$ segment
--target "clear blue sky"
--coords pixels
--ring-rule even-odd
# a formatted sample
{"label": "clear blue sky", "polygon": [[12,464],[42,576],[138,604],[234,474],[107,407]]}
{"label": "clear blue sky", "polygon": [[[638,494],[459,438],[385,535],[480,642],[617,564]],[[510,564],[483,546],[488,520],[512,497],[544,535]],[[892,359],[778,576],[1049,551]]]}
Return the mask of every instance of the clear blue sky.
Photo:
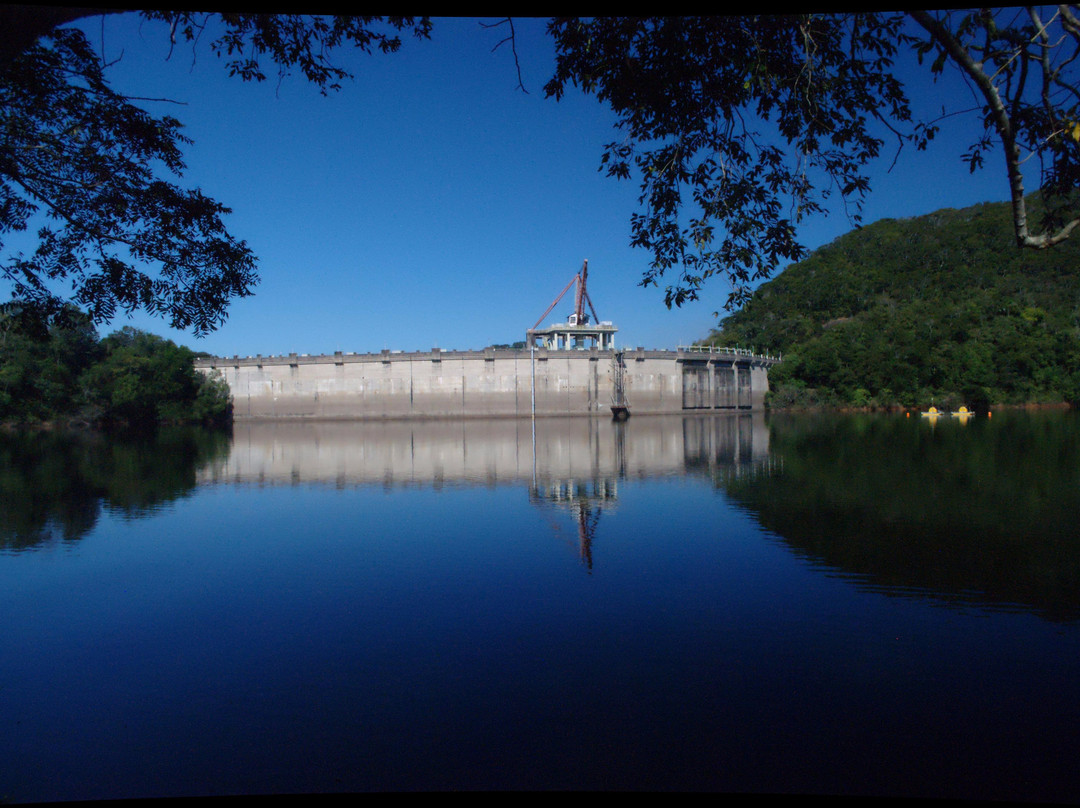
{"label": "clear blue sky", "polygon": [[[429,41],[407,39],[399,53],[387,55],[341,50],[336,61],[356,75],[325,98],[299,75],[252,85],[230,77],[208,44],[178,45],[169,59],[166,27],[125,13],[104,20],[104,52],[114,87],[128,95],[171,98],[184,104],[146,104],[151,111],[180,118],[194,143],[185,150],[188,168],[182,180],[233,208],[227,224],[259,256],[261,281],[253,297],[234,302],[226,325],[201,340],[148,317],[122,318],[101,328],[103,334],[127,323],[219,355],[480,348],[491,343],[519,341],[588,258],[590,295],[601,319],[615,321],[618,345],[668,347],[706,337],[730,288],[716,278],[699,302],[668,311],[662,289],[638,286],[650,256],[629,246],[631,214],[636,208],[636,184],[607,178],[597,171],[603,144],[617,137],[611,114],[594,99],[572,91],[560,102],[543,98],[542,87],[552,72],[553,48],[541,19],[517,19],[517,43],[526,95],[516,88],[517,76],[508,45],[491,52],[506,29],[484,29],[477,18],[437,18]],[[892,150],[880,161],[865,222],[1008,198],[999,161],[973,178],[959,159],[964,146],[947,132],[927,154],[906,149],[891,173]],[[843,214],[809,223],[799,235],[813,249],[851,229]],[[912,89],[916,102],[936,111],[946,90],[923,80]],[[97,17],[83,26],[97,42],[102,26]],[[565,319],[568,297],[544,322]]]}

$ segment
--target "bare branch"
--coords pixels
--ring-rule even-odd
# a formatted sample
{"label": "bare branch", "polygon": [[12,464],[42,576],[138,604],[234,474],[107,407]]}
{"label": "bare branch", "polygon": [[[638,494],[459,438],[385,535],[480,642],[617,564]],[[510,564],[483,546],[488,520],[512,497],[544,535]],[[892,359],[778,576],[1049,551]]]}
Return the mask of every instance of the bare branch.
{"label": "bare branch", "polygon": [[512,18],[508,17],[498,22],[489,24],[480,22],[481,27],[488,28],[495,28],[505,24],[509,25],[510,30],[510,34],[498,42],[491,50],[492,54],[502,45],[509,41],[512,51],[518,79],[518,89],[527,94],[528,92],[523,83],[519,58],[516,48],[516,35]]}
{"label": "bare branch", "polygon": [[[1021,169],[1022,162],[1020,148],[1012,120],[996,85],[970,53],[942,23],[926,11],[916,10],[908,12],[931,36],[938,45],[976,86],[984,99],[1004,150],[1012,204],[1014,225],[1018,246],[1043,249],[1064,241],[1080,223],[1080,219],[1072,219],[1054,233],[1032,235],[1029,230],[1024,192],[1024,181]],[[1049,69],[1045,58],[1043,58],[1044,84],[1042,99],[1046,98],[1046,73]],[[1037,29],[1041,28],[1037,17],[1033,17]]]}

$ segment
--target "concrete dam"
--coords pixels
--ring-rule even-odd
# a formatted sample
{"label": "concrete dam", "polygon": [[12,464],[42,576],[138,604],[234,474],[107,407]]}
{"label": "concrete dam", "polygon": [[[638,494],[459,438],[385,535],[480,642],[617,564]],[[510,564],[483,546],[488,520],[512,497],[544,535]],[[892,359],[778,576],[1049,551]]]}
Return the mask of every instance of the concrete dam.
{"label": "concrete dam", "polygon": [[[618,328],[597,318],[586,289],[587,261],[518,347],[489,347],[482,350],[358,353],[337,351],[332,354],[198,358],[194,365],[199,372],[220,374],[231,389],[235,418],[383,419],[410,418],[515,417],[613,414],[617,419],[639,414],[761,410],[768,387],[768,368],[780,359],[737,348],[681,347],[674,350],[616,349],[614,336]],[[542,328],[538,326],[575,282],[577,286],[575,308],[566,321]]]}
{"label": "concrete dam", "polygon": [[554,349],[488,349],[476,351],[349,353],[197,359],[196,368],[204,373],[219,372],[230,387],[236,418],[306,418],[327,419],[498,416],[608,415],[617,396],[616,383],[622,378],[622,394],[634,414],[753,410],[762,409],[769,367],[779,360],[742,351],[690,348],[672,350]]}

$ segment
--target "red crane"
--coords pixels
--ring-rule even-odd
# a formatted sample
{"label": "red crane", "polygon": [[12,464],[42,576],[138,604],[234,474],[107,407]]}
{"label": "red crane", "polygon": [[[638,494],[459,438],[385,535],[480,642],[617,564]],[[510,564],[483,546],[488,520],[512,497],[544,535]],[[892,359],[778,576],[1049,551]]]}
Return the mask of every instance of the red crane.
{"label": "red crane", "polygon": [[577,287],[575,299],[575,310],[570,322],[575,325],[585,325],[588,321],[582,305],[587,302],[595,322],[599,320],[591,300],[588,295],[586,287],[587,273],[587,258],[580,272],[576,274],[539,319],[532,329],[536,330],[563,297],[573,284],[577,283]]}

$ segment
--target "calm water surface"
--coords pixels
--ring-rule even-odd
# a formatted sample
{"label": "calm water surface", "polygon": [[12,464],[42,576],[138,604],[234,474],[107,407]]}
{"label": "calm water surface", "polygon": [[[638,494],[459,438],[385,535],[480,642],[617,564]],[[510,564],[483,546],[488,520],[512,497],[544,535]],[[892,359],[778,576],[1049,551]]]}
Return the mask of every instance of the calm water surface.
{"label": "calm water surface", "polygon": [[879,416],[633,418],[624,425],[577,419],[503,422],[237,425],[231,436],[178,430],[141,443],[51,434],[0,438],[0,797],[15,802],[168,796],[423,789],[669,789],[1074,801],[1080,790],[1080,419],[1069,413],[1000,413],[965,423]]}

